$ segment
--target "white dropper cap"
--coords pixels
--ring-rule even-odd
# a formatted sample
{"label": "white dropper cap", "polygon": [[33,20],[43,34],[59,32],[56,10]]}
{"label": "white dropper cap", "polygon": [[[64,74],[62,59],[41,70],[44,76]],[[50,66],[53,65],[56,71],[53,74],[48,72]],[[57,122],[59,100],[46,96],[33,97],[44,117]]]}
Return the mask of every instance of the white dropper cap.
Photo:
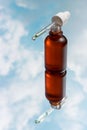
{"label": "white dropper cap", "polygon": [[52,17],[52,23],[55,23],[61,26],[65,24],[68,20],[70,16],[70,12],[68,11],[64,11],[66,12],[60,12],[56,14],[56,15]]}

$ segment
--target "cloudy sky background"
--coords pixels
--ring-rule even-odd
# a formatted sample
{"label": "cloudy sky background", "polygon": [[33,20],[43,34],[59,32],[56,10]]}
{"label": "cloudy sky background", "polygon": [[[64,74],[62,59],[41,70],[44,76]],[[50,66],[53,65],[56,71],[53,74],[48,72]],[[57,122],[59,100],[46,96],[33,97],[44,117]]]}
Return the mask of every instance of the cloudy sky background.
{"label": "cloudy sky background", "polygon": [[[0,0],[0,130],[42,130],[46,129],[55,130],[86,130],[87,128],[87,80],[87,72],[86,74],[87,63],[87,19],[86,15],[87,11],[87,1],[75,0],[76,1],[68,0],[53,0],[55,1],[49,0],[45,1],[37,0],[36,1],[32,0],[5,0],[7,1]],[[34,120],[43,112],[50,106],[44,95],[44,47],[43,40],[48,33],[47,33],[40,37],[35,41],[31,39],[33,34],[38,31],[44,26],[50,23],[51,17],[58,12],[67,10],[71,12],[71,17],[67,24],[63,27],[63,31],[65,35],[68,39],[68,64],[67,71],[68,69],[67,78],[67,94],[68,98],[66,104],[61,110],[57,111],[55,110],[53,114],[48,117],[44,122],[38,125],[34,124]]]}

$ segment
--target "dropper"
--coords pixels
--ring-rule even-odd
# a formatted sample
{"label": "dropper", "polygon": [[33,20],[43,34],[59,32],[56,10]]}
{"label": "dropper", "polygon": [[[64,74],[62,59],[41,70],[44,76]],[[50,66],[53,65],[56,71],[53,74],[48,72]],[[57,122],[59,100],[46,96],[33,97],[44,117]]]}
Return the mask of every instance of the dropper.
{"label": "dropper", "polygon": [[61,12],[56,14],[56,15],[52,17],[51,22],[52,20],[52,23],[43,28],[43,29],[35,34],[32,38],[34,40],[48,30],[50,30],[51,27],[56,24],[56,25],[61,26],[65,24],[68,20],[70,16],[70,15],[69,11],[64,11],[66,12]]}
{"label": "dropper", "polygon": [[56,108],[58,111],[61,107],[62,106],[63,106],[66,100],[66,96],[65,98],[63,98],[55,108],[54,110],[54,107],[51,106],[48,110],[38,117],[35,121],[36,124],[38,124],[44,121]]}
{"label": "dropper", "polygon": [[44,121],[46,117],[48,117],[54,110],[55,109],[51,108],[49,109],[41,115],[38,117],[39,118],[35,120],[36,125],[37,124],[40,123]]}
{"label": "dropper", "polygon": [[52,23],[50,24],[42,29],[42,30],[36,33],[32,38],[33,40],[37,40],[35,39],[44,33],[51,28],[54,23]]}

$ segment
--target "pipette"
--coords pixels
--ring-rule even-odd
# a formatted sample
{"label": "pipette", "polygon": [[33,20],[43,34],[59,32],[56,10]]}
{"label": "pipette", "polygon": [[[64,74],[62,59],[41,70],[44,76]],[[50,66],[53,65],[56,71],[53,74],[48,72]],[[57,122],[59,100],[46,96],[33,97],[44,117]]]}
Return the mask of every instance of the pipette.
{"label": "pipette", "polygon": [[35,34],[32,38],[34,40],[48,30],[55,24],[59,26],[61,26],[65,24],[68,20],[70,16],[70,13],[67,11],[63,12],[61,12],[56,14],[56,15],[52,17],[51,22],[52,20],[52,23],[45,27],[40,31]]}
{"label": "pipette", "polygon": [[34,40],[36,40],[37,36],[38,37],[51,28],[54,23],[50,24],[42,29],[42,30],[36,33],[32,38]]}
{"label": "pipette", "polygon": [[54,110],[55,109],[51,108],[49,109],[41,115],[40,115],[38,119],[35,120],[36,125],[37,124],[43,122],[47,116],[49,116]]}
{"label": "pipette", "polygon": [[56,109],[58,109],[62,108],[60,107],[63,106],[66,100],[66,98],[63,98],[61,102],[56,106],[54,110],[54,107],[50,106],[52,107],[50,108],[36,119],[35,122],[37,124],[38,124],[44,121],[52,112]]}

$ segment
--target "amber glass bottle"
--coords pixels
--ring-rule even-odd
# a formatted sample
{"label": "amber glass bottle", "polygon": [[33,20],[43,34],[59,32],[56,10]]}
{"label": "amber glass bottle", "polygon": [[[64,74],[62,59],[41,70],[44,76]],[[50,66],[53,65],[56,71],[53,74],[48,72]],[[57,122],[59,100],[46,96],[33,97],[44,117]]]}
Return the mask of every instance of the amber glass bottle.
{"label": "amber glass bottle", "polygon": [[61,27],[67,22],[70,16],[70,12],[68,11],[64,11],[66,12],[60,12],[53,16],[51,20],[51,23],[45,27],[40,31],[35,34],[32,38],[34,40],[41,35],[50,29],[49,34],[45,39],[44,42],[44,50],[45,72],[45,95],[46,97],[49,101],[52,107],[56,108],[56,109],[60,108],[60,106],[64,103],[66,94],[65,88],[66,90],[66,75],[67,57],[67,40],[65,36],[64,37],[62,30],[61,32]]}
{"label": "amber glass bottle", "polygon": [[45,40],[45,50],[44,48],[45,52],[45,70],[46,68],[45,75],[45,93],[46,97],[49,101],[52,106],[57,106],[60,101],[65,97],[66,80],[66,72],[67,56],[67,40],[65,36],[64,36],[62,31],[58,28],[58,31],[57,28],[55,32],[55,30],[51,30]]}

